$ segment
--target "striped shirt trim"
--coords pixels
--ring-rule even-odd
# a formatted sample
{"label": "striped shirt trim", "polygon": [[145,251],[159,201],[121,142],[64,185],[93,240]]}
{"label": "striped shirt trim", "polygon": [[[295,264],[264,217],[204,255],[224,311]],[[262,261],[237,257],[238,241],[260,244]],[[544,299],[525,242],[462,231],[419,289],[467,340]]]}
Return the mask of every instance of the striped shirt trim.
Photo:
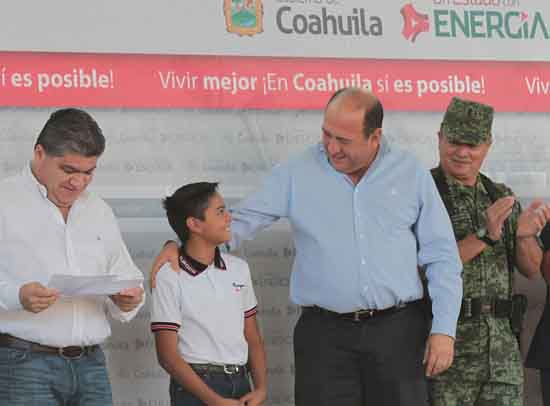
{"label": "striped shirt trim", "polygon": [[251,317],[257,314],[258,308],[257,310],[257,306],[254,306],[254,307],[244,312],[244,317],[247,318]]}
{"label": "striped shirt trim", "polygon": [[176,323],[164,322],[152,322],[151,325],[151,331],[153,332],[166,330],[178,332],[180,325]]}
{"label": "striped shirt trim", "polygon": [[[185,252],[185,248],[182,246],[180,246],[179,251],[179,262],[180,268],[192,276],[197,276],[207,269],[209,266],[208,264],[204,264],[190,256]],[[215,254],[213,263],[215,267],[222,271],[226,271],[227,267],[221,255],[220,249],[217,246],[215,249]]]}

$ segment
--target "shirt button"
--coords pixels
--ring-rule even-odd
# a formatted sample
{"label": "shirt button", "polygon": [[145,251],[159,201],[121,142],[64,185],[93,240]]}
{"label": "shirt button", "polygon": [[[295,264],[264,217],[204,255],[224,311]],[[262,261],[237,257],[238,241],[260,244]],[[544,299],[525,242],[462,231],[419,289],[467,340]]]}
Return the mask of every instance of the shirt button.
{"label": "shirt button", "polygon": [[360,234],[360,239],[364,239],[364,234]]}
{"label": "shirt button", "polygon": [[361,262],[362,265],[365,265],[366,264],[366,260],[364,259],[362,259]]}

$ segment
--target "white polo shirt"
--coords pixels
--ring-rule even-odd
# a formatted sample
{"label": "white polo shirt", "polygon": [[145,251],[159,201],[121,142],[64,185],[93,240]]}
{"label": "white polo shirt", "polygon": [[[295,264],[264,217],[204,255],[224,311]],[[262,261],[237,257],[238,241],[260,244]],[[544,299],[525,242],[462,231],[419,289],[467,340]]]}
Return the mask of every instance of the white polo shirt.
{"label": "white polo shirt", "polygon": [[178,350],[183,359],[189,363],[231,364],[244,365],[248,359],[248,345],[244,336],[244,319],[257,313],[257,302],[254,292],[248,265],[244,260],[228,254],[222,254],[217,249],[214,263],[208,266],[203,265],[186,255],[180,250],[180,262],[181,272],[175,273],[167,263],[162,267],[157,276],[157,284],[152,294],[151,328],[153,332],[164,330],[176,331],[178,335]]}

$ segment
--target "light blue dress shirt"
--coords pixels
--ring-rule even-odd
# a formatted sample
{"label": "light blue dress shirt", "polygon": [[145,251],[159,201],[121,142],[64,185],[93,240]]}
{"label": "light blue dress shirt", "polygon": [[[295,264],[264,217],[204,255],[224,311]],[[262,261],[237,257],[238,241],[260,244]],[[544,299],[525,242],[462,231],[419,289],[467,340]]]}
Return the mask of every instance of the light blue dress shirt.
{"label": "light blue dress shirt", "polygon": [[236,248],[242,240],[251,239],[256,232],[281,218],[288,218],[292,228],[296,254],[291,276],[290,291],[291,300],[298,305],[307,306],[315,305],[340,313],[369,308],[382,309],[423,297],[423,289],[416,266],[426,267],[429,293],[433,304],[432,332],[454,336],[462,298],[461,262],[450,221],[430,173],[410,153],[398,150],[383,139],[375,160],[358,184],[354,185],[346,175],[336,171],[330,164],[322,143],[312,146],[283,164],[276,166],[261,188],[243,201],[232,212],[233,216],[231,248]]}

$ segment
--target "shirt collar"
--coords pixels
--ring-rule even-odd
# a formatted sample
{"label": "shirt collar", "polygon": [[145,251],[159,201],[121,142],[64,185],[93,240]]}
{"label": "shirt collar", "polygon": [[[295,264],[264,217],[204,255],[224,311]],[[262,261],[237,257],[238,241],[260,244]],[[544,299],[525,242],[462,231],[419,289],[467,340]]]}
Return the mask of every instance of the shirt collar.
{"label": "shirt collar", "polygon": [[[32,187],[36,189],[40,194],[43,198],[49,201],[48,196],[48,192],[46,186],[40,183],[32,171],[30,161],[25,167],[22,172],[23,179]],[[73,204],[73,207],[79,201],[86,199],[89,193],[86,188],[79,196]]]}
{"label": "shirt collar", "polygon": [[29,162],[25,167],[23,170],[23,177],[31,186],[36,188],[43,198],[47,199],[47,192],[48,194],[46,187],[40,183],[39,182],[32,171],[31,167],[31,163]]}
{"label": "shirt collar", "polygon": [[[391,150],[391,145],[385,137],[381,137],[380,146],[376,156],[373,162],[372,162],[364,176],[368,173],[373,171],[379,166],[381,161]],[[318,151],[321,156],[327,167],[336,172],[342,176],[347,178],[347,175],[344,174],[335,170],[330,163],[328,156],[323,143],[319,141],[318,146]]]}
{"label": "shirt collar", "polygon": [[474,191],[478,190],[477,191],[482,193],[486,193],[486,191],[480,176],[479,174],[477,175],[476,182],[474,186],[465,185],[457,180],[455,178],[444,173],[447,183],[450,188],[454,188],[456,190],[460,193],[464,193],[466,194],[473,195]]}
{"label": "shirt collar", "polygon": [[[204,264],[198,261],[187,254],[183,245],[179,249],[179,265],[181,269],[185,271],[192,276],[197,276],[207,269],[211,264]],[[221,253],[218,247],[216,247],[215,251],[214,262],[213,260],[214,266],[220,270],[226,270],[226,265],[221,255]]]}

